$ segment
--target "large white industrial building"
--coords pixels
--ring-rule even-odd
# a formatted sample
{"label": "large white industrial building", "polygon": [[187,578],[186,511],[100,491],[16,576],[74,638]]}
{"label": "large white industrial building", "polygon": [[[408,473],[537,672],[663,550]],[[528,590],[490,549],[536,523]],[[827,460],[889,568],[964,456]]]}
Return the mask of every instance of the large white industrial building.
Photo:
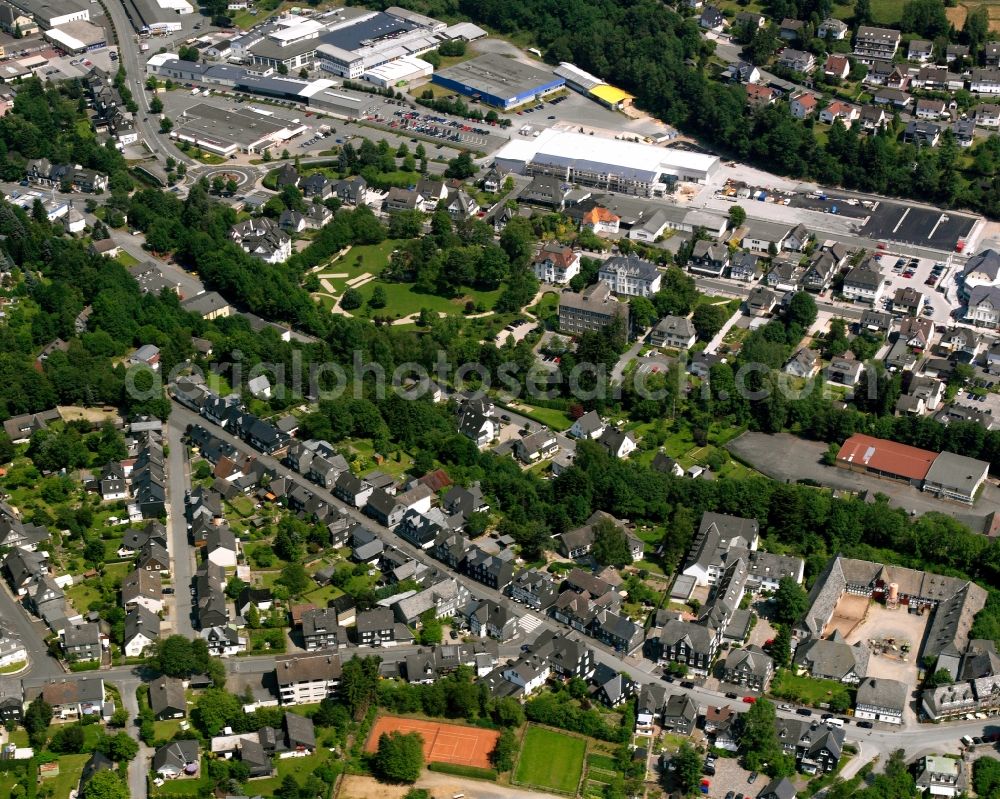
{"label": "large white industrial building", "polygon": [[519,174],[534,175],[552,175],[569,182],[638,196],[655,196],[667,193],[671,184],[680,181],[706,183],[721,165],[717,156],[547,128],[534,138],[513,140],[498,151],[495,157],[496,166]]}

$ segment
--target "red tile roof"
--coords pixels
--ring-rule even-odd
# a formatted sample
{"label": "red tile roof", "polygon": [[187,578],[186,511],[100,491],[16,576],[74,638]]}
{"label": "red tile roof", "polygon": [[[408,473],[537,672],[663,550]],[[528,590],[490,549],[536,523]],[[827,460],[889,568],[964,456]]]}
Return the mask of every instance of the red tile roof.
{"label": "red tile roof", "polygon": [[840,465],[863,465],[872,470],[911,480],[923,480],[938,453],[933,452],[886,440],[856,433],[844,442],[837,457]]}

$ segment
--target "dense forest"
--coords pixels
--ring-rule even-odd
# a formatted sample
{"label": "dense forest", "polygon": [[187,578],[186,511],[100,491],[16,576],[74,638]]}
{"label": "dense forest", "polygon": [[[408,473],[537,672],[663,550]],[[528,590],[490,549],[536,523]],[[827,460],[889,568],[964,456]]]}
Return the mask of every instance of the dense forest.
{"label": "dense forest", "polygon": [[[834,125],[825,144],[821,144],[812,130],[812,122],[795,120],[784,102],[749,114],[744,87],[716,82],[710,76],[707,62],[714,46],[702,38],[697,17],[684,17],[658,0],[406,0],[401,4],[441,18],[465,17],[489,25],[503,35],[530,35],[551,64],[567,60],[635,94],[639,106],[678,128],[696,135],[722,153],[786,175],[859,190],[913,198],[953,206],[967,206],[995,218],[1000,216],[1000,143],[995,136],[974,147],[974,167],[968,175],[960,171],[960,150],[948,130],[938,148],[920,148],[896,140],[901,129],[898,123],[879,135],[869,136]],[[382,8],[394,4],[388,0],[366,0],[365,5]],[[812,13],[814,9],[804,2],[802,11]]]}

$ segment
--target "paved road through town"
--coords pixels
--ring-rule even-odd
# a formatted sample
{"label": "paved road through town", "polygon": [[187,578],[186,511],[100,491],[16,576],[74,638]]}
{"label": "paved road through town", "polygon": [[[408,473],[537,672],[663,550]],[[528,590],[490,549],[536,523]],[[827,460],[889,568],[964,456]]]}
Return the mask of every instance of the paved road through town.
{"label": "paved road through town", "polygon": [[166,430],[167,445],[169,450],[167,467],[169,512],[167,522],[168,540],[172,565],[173,596],[174,614],[172,618],[174,632],[189,637],[193,637],[191,587],[192,583],[194,548],[189,546],[185,513],[185,495],[189,485],[186,449],[181,439],[184,430],[168,423]]}

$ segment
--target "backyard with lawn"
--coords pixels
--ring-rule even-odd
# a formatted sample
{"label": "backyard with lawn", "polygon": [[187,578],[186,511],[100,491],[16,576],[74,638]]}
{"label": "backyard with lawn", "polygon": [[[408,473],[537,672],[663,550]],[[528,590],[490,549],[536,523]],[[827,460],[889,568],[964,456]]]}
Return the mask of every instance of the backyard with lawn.
{"label": "backyard with lawn", "polygon": [[514,783],[570,794],[576,794],[580,782],[587,745],[586,739],[531,724],[527,729],[522,743],[521,752],[516,768]]}

